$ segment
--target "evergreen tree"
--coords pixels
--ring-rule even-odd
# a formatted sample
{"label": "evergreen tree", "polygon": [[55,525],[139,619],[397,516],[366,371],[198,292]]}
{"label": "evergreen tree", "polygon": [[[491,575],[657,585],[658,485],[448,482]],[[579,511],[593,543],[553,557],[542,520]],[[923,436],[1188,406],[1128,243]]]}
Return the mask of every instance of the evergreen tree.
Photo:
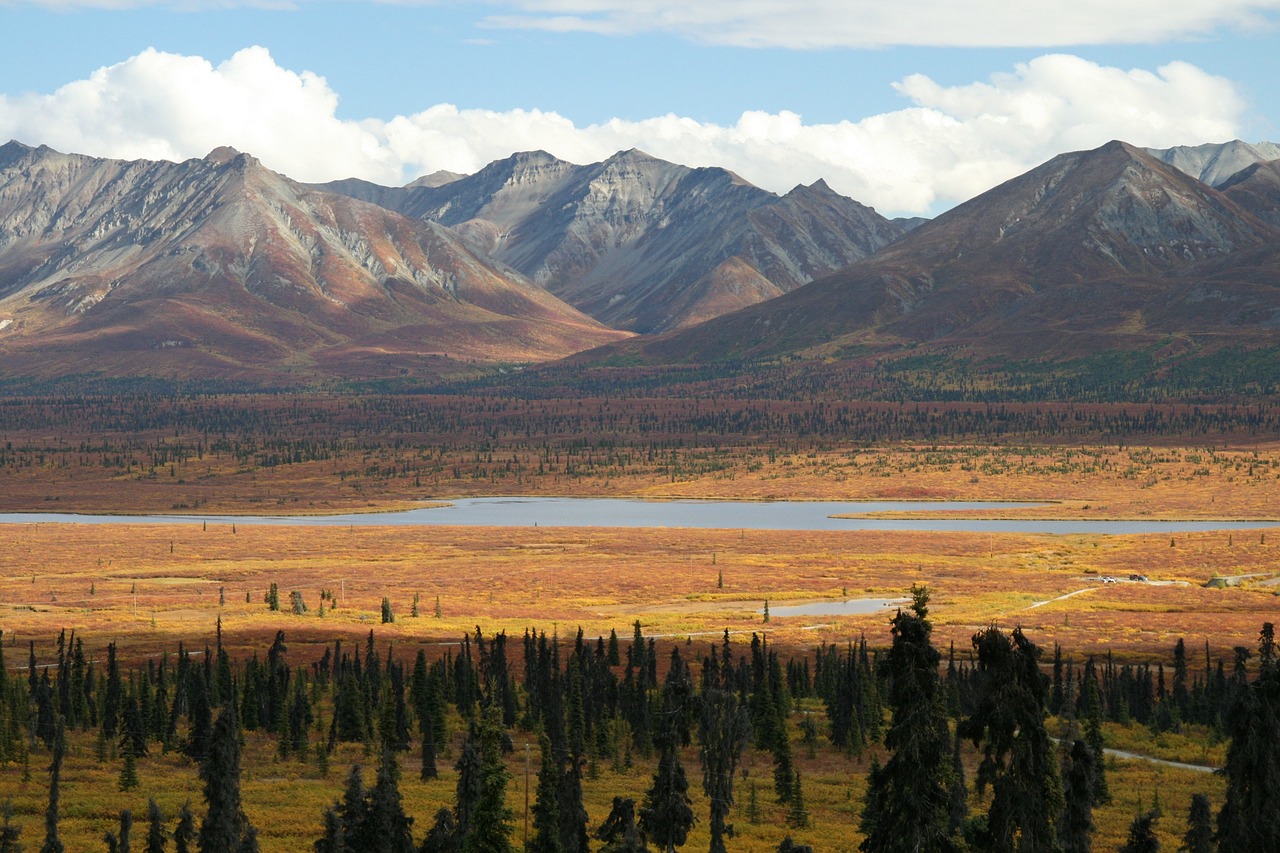
{"label": "evergreen tree", "polygon": [[349,770],[342,797],[329,809],[336,815],[338,833],[330,835],[327,819],[325,839],[330,843],[341,846],[336,848],[339,853],[357,849],[362,842],[358,835],[367,824],[368,797],[360,766],[355,764]]}
{"label": "evergreen tree", "polygon": [[557,794],[558,798],[558,806],[560,846],[564,853],[587,853],[589,840],[586,824],[588,817],[583,801],[582,786],[582,769],[585,761],[578,752],[571,750],[567,757],[567,765],[560,774]]}
{"label": "evergreen tree", "polygon": [[65,728],[59,719],[50,766],[50,783],[47,806],[45,814],[45,837],[39,853],[63,853],[64,848],[58,836],[59,820],[61,770],[65,754]]}
{"label": "evergreen tree", "polygon": [[480,763],[479,796],[471,813],[466,833],[462,838],[461,853],[509,853],[513,850],[510,840],[512,815],[505,802],[505,795],[509,774],[502,760],[501,747],[503,732],[501,726],[501,709],[495,704],[488,708],[482,718],[478,730]]}
{"label": "evergreen tree", "polygon": [[537,778],[537,789],[532,811],[533,836],[529,839],[526,849],[529,853],[564,853],[560,836],[559,789],[561,770],[553,756],[551,742],[543,732],[539,737],[541,763]]}
{"label": "evergreen tree", "polygon": [[1277,786],[1280,782],[1280,669],[1277,665],[1272,623],[1264,623],[1260,636],[1259,672],[1253,684],[1237,682],[1227,728],[1231,740],[1224,769],[1227,780],[1225,800],[1217,819],[1217,841],[1221,851],[1280,850],[1280,810],[1277,806]]}
{"label": "evergreen tree", "polygon": [[892,621],[892,644],[882,666],[888,682],[888,703],[892,711],[892,721],[884,745],[893,752],[884,766],[874,763],[868,777],[868,787],[860,825],[865,838],[860,847],[864,853],[907,853],[911,851],[951,851],[949,816],[952,780],[950,766],[951,740],[938,675],[940,655],[930,641],[931,628],[927,619],[928,590],[913,590],[913,606],[909,612],[899,612]]}
{"label": "evergreen tree", "polygon": [[1187,821],[1188,827],[1179,853],[1214,853],[1212,821],[1210,803],[1207,796],[1195,793],[1192,797]]}
{"label": "evergreen tree", "polygon": [[1058,830],[1062,853],[1090,853],[1094,828],[1092,816],[1093,802],[1093,753],[1087,744],[1080,740],[1075,740],[1064,756],[1062,776],[1063,781],[1064,807]]}
{"label": "evergreen tree", "polygon": [[1091,656],[1086,663],[1084,673],[1081,700],[1083,704],[1083,729],[1086,741],[1092,752],[1092,769],[1091,792],[1093,805],[1098,806],[1111,801],[1105,773],[1105,749],[1102,731],[1103,709],[1102,693],[1098,681],[1094,660]]}
{"label": "evergreen tree", "polygon": [[[23,853],[23,846],[19,841],[21,834],[21,827],[12,822],[13,811],[11,802],[7,800],[0,809],[0,853]],[[4,691],[3,679],[0,677],[0,697]],[[625,853],[625,851],[618,851],[618,853]],[[0,666],[4,662],[0,660]]]}
{"label": "evergreen tree", "polygon": [[798,844],[793,841],[790,836],[786,836],[777,848],[777,853],[814,853],[814,849],[809,845]]}
{"label": "evergreen tree", "polygon": [[951,775],[948,816],[948,836],[955,837],[962,834],[968,815],[968,789],[966,783],[961,751],[962,739],[957,732],[952,741]]}
{"label": "evergreen tree", "polygon": [[[1153,811],[1136,816],[1130,826],[1129,834],[1126,843],[1119,848],[1119,853],[1157,853],[1160,849],[1160,844],[1153,827],[1158,815]],[[1261,849],[1268,848],[1238,848],[1242,850]]]}
{"label": "evergreen tree", "polygon": [[174,853],[192,853],[194,843],[196,839],[196,827],[195,818],[190,808],[189,801],[182,806],[179,812],[179,818],[173,833],[173,838],[175,846]]}
{"label": "evergreen tree", "polygon": [[139,779],[137,771],[136,759],[132,751],[126,750],[124,754],[121,770],[117,785],[120,791],[125,792],[132,790],[138,787],[139,783]]}
{"label": "evergreen tree", "polygon": [[726,819],[734,802],[733,791],[733,780],[742,751],[751,738],[750,718],[746,709],[740,706],[736,696],[725,691],[713,689],[704,691],[699,723],[700,757],[703,770],[702,785],[709,802],[710,853],[726,853],[724,838],[732,835],[733,829]]}
{"label": "evergreen tree", "polygon": [[233,699],[225,705],[213,727],[209,741],[207,754],[199,769],[207,810],[199,829],[198,842],[200,853],[244,853],[247,847],[252,847],[256,834],[241,806],[240,789],[240,746],[235,704]]}
{"label": "evergreen tree", "polygon": [[369,793],[364,825],[356,836],[360,842],[359,846],[352,845],[362,853],[414,853],[411,827],[413,820],[405,814],[401,794],[398,787],[399,771],[394,750],[387,748],[383,752],[374,786]]}
{"label": "evergreen tree", "polygon": [[1057,850],[1056,823],[1063,809],[1063,795],[1052,745],[1044,725],[1049,681],[1038,665],[1039,650],[1016,627],[1010,636],[993,626],[975,635],[973,643],[978,653],[977,700],[973,714],[961,724],[961,733],[983,749],[983,758],[976,777],[980,790],[989,784],[994,790],[987,818],[991,849],[997,853],[1017,851],[1027,853]]}
{"label": "evergreen tree", "polygon": [[686,842],[689,831],[696,821],[688,794],[689,784],[679,756],[678,742],[669,734],[662,738],[658,766],[640,812],[640,826],[644,836],[651,840],[665,853],[672,853]]}
{"label": "evergreen tree", "polygon": [[610,813],[595,833],[595,837],[606,843],[597,853],[649,853],[645,836],[636,823],[635,802],[631,798],[614,797]]}
{"label": "evergreen tree", "polygon": [[809,824],[809,815],[805,806],[801,784],[801,774],[796,770],[790,788],[790,806],[786,818],[787,825],[793,828],[806,828]]}
{"label": "evergreen tree", "polygon": [[441,808],[436,814],[432,828],[428,832],[419,849],[419,853],[456,853],[460,848],[456,822],[452,811],[447,808]]}
{"label": "evergreen tree", "polygon": [[335,807],[331,806],[325,810],[323,821],[323,836],[313,843],[314,853],[348,853],[349,849],[346,842],[345,830],[342,820]]}
{"label": "evergreen tree", "polygon": [[146,853],[165,853],[166,846],[168,837],[164,827],[164,816],[159,806],[153,798],[148,800],[148,831],[146,845]]}
{"label": "evergreen tree", "polygon": [[119,834],[117,850],[121,853],[130,853],[131,849],[131,834],[133,821],[131,810],[125,809],[120,812],[119,821]]}
{"label": "evergreen tree", "polygon": [[454,819],[455,830],[460,844],[470,831],[472,816],[478,807],[482,792],[483,759],[479,741],[481,737],[474,720],[467,737],[463,744],[459,758],[455,766],[457,773]]}
{"label": "evergreen tree", "polygon": [[434,734],[434,727],[430,718],[419,716],[421,743],[421,759],[420,780],[428,781],[438,777],[437,756]]}

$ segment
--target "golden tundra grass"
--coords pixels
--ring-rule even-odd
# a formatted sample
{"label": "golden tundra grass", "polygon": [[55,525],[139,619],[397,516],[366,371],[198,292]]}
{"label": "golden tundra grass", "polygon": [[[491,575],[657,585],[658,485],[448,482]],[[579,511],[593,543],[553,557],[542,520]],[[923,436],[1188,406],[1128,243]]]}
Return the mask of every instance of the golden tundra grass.
{"label": "golden tundra grass", "polygon": [[[292,664],[309,664],[336,637],[361,641],[372,628],[380,650],[390,643],[407,655],[424,643],[433,653],[476,627],[518,638],[525,628],[629,639],[632,621],[699,656],[728,628],[739,643],[762,631],[787,655],[865,635],[873,645],[887,645],[889,611],[862,617],[761,617],[763,604],[903,596],[914,582],[930,585],[936,642],[967,654],[971,634],[987,625],[1020,626],[1049,654],[1055,641],[1076,659],[1111,648],[1127,660],[1169,660],[1176,639],[1184,637],[1195,669],[1206,640],[1213,656],[1229,658],[1232,645],[1254,645],[1261,622],[1275,619],[1277,599],[1265,580],[1280,573],[1280,530],[1110,537],[933,533],[271,526],[189,523],[164,525],[15,525],[0,527],[0,620],[9,667],[25,665],[26,641],[35,640],[38,663],[48,663],[58,630],[75,629],[96,656],[114,639],[128,664],[164,649],[210,644],[218,617],[235,658],[264,650],[277,629],[286,631]],[[840,498],[885,497],[1060,499],[1066,503],[1019,513],[1095,517],[1273,518],[1280,454],[1270,450],[903,448],[780,455],[773,464],[750,452],[710,476],[677,480],[644,471],[604,478],[525,480],[525,491],[737,497]],[[6,507],[168,510],[185,489],[206,489],[205,509],[299,511],[387,505],[413,497],[505,489],[500,478],[434,482],[416,491],[403,481],[343,485],[318,466],[287,466],[288,470],[218,471],[180,485],[160,477],[80,481],[64,471],[0,473]],[[135,845],[145,830],[146,795],[155,796],[171,816],[186,798],[201,809],[194,769],[180,757],[155,755],[141,762],[142,789],[126,795],[115,790],[119,764],[97,765],[91,735],[78,734],[64,775],[63,832],[69,850],[102,849],[101,837],[124,805],[135,811]],[[246,743],[244,796],[267,853],[308,850],[352,760],[372,764],[355,749],[335,754],[327,780],[313,766],[275,760],[272,742],[251,735]],[[1112,804],[1098,813],[1098,850],[1118,846],[1140,800],[1148,806],[1157,791],[1166,814],[1159,826],[1166,849],[1175,849],[1191,792],[1205,791],[1218,807],[1223,785],[1217,777],[1131,762],[1113,763]],[[795,744],[813,827],[795,835],[824,853],[854,849],[867,761],[823,752],[811,759]],[[738,788],[735,851],[772,851],[786,831],[773,799],[768,757],[749,752]],[[12,797],[29,847],[41,837],[47,753],[35,751],[28,784],[13,765],[0,772],[0,799]],[[403,790],[419,838],[437,808],[452,798],[453,772],[421,785],[413,757],[405,757]],[[614,794],[641,796],[652,768],[642,762],[630,773],[616,774],[606,765],[585,787],[592,824],[601,821]],[[1196,758],[1197,741],[1144,743],[1139,733],[1108,731],[1115,743],[1186,760]],[[310,611],[304,616],[268,611],[262,597],[273,582],[287,611],[289,592],[300,591]],[[706,805],[697,790],[696,752],[685,757],[701,822],[685,849],[706,847]],[[522,812],[523,735],[512,762],[511,807]],[[765,818],[752,827],[741,810],[754,779]],[[1258,575],[1241,588],[1205,589],[1202,584],[1214,575]],[[333,592],[339,606],[319,617],[320,589]],[[397,622],[378,624],[382,597],[391,601]],[[1201,746],[1203,757],[1218,761],[1221,748]],[[1159,583],[1128,583],[1135,572]],[[409,616],[415,593],[420,617]]]}

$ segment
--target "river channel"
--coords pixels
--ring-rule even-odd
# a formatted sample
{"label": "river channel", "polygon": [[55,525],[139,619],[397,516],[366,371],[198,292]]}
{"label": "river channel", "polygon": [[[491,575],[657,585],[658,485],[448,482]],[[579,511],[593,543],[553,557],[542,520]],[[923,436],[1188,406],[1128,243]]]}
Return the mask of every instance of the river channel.
{"label": "river channel", "polygon": [[[1026,506],[1022,503],[978,502],[867,501],[858,502],[802,501],[650,500],[619,498],[492,497],[456,499],[444,506],[388,512],[297,516],[88,515],[59,513],[0,513],[0,524],[37,523],[113,524],[128,523],[170,524],[178,523],[255,524],[299,526],[371,526],[400,525],[423,526],[680,528],[828,531],[942,531],[987,533],[1108,534],[1172,533],[1211,530],[1261,529],[1280,526],[1280,522],[1218,521],[1080,520],[952,518],[954,512],[998,510]],[[939,512],[931,518],[840,518],[836,515],[894,512]]]}

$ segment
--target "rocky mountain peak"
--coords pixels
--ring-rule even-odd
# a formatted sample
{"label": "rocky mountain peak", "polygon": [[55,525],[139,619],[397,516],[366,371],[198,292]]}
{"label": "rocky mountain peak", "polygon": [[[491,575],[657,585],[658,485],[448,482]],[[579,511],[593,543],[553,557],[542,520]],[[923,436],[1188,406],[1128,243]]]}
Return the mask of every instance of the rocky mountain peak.
{"label": "rocky mountain peak", "polygon": [[0,147],[0,168],[28,156],[36,150],[16,140],[11,140]]}
{"label": "rocky mountain peak", "polygon": [[230,165],[242,168],[260,165],[260,161],[250,155],[245,154],[230,146],[218,146],[203,158],[206,163],[219,168]]}

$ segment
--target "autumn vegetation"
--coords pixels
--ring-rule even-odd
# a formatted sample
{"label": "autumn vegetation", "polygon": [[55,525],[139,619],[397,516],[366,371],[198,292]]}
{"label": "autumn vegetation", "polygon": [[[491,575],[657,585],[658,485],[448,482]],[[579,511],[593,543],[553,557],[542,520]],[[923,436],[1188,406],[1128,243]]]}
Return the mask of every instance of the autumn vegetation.
{"label": "autumn vegetation", "polygon": [[[393,739],[397,788],[416,850],[446,808],[455,812],[465,752],[492,752],[496,725],[510,844],[523,844],[526,789],[535,839],[539,797],[578,769],[584,832],[628,825],[614,800],[631,800],[637,827],[655,780],[685,769],[691,823],[681,849],[705,850],[729,823],[728,850],[776,851],[788,836],[819,851],[854,850],[867,836],[868,780],[889,770],[896,747],[889,667],[914,588],[928,587],[926,640],[935,651],[948,784],[963,777],[966,816],[988,815],[1000,788],[974,789],[995,732],[977,720],[988,658],[1013,631],[1035,647],[1045,693],[1042,719],[1064,798],[1071,790],[1074,740],[1206,768],[1228,763],[1232,691],[1260,677],[1259,627],[1274,619],[1280,530],[1105,536],[930,533],[267,525],[189,520],[163,524],[5,524],[0,559],[0,629],[10,698],[1,791],[27,850],[41,847],[56,738],[30,714],[46,672],[55,697],[79,641],[98,719],[66,725],[59,832],[68,850],[108,849],[103,834],[121,835],[120,809],[131,810],[134,849],[143,849],[152,799],[171,835],[186,803],[197,823],[208,813],[189,707],[173,712],[179,665],[223,681],[208,703],[211,726],[229,695],[239,700],[241,809],[261,851],[306,851],[326,836],[361,764],[362,803],[388,791],[383,746]],[[502,398],[475,394],[438,398],[404,396],[11,398],[0,404],[0,509],[17,511],[298,514],[387,509],[475,494],[574,494],[751,499],[972,498],[1036,502],[1000,515],[1081,518],[1274,519],[1280,460],[1274,410],[1161,404],[923,404],[622,398]],[[1169,851],[1182,844],[1193,795],[1205,795],[1216,820],[1229,780],[1196,770],[1110,756],[1101,759],[1109,796],[1090,798],[1093,850],[1124,845],[1137,818],[1157,814],[1151,829]],[[664,719],[675,652],[695,696],[727,690],[750,712],[750,735],[704,790],[699,720],[684,730],[642,729],[640,707]],[[163,669],[169,688],[164,725],[146,728],[144,753],[101,726],[111,656],[120,670],[120,714],[154,688]],[[632,704],[547,711],[537,665],[541,642],[557,652],[556,678],[611,677]],[[423,779],[425,714],[411,699],[419,653],[429,672],[449,681],[430,717],[437,775]],[[359,737],[338,737],[343,652],[359,662],[366,728]],[[779,606],[857,598],[896,601],[869,615],[784,616]],[[860,672],[857,734],[832,694],[835,665]],[[246,722],[245,695],[283,682],[277,709]],[[509,679],[485,668],[501,636]],[[718,725],[726,763],[734,735],[728,707]],[[460,702],[458,663],[469,655],[473,678]],[[302,694],[311,718],[300,725],[289,714]],[[486,722],[484,707],[496,705],[508,718]],[[734,801],[724,809],[726,767]]]}

